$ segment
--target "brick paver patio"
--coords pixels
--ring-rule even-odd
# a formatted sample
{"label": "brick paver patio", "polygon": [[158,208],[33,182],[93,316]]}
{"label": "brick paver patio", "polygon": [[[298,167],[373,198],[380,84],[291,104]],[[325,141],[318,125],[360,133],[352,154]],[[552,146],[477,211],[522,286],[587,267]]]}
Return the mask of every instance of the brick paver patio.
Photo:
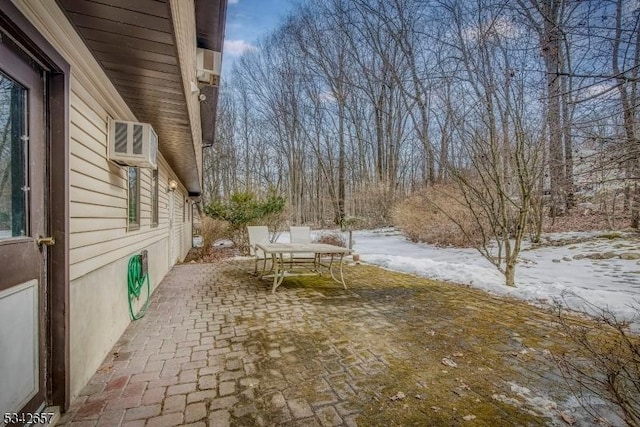
{"label": "brick paver patio", "polygon": [[[234,260],[213,264],[187,264],[174,267],[154,293],[146,317],[131,324],[60,422],[68,426],[243,426],[268,425],[316,426],[395,425],[453,425],[473,420],[473,425],[513,425],[514,414],[522,414],[516,425],[545,425],[560,409],[527,406],[528,398],[536,402],[536,391],[546,390],[548,402],[565,396],[556,385],[560,383],[543,354],[555,344],[546,314],[523,304],[496,299],[476,290],[428,281],[363,265],[348,268],[349,291],[328,280],[310,279],[287,280],[272,296],[269,283],[248,275],[252,262]],[[457,366],[442,364],[445,356]]]}

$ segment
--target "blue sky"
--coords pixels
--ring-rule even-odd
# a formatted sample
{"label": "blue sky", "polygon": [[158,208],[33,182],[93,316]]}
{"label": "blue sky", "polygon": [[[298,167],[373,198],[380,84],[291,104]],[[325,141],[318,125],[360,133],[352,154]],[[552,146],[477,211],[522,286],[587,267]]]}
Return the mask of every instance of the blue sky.
{"label": "blue sky", "polygon": [[292,8],[295,0],[229,0],[227,11],[225,39],[223,53],[223,72],[228,72],[231,68],[234,59],[248,49],[255,48],[256,41],[273,31]]}

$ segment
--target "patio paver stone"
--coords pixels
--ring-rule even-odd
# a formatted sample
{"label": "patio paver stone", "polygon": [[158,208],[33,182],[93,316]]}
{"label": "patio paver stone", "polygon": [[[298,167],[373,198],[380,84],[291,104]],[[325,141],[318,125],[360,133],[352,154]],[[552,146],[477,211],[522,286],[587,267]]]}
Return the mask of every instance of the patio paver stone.
{"label": "patio paver stone", "polygon": [[[474,425],[509,425],[515,416],[521,425],[546,425],[558,416],[558,410],[543,411],[526,403],[540,397],[561,403],[566,397],[560,379],[543,351],[564,341],[551,324],[548,314],[522,303],[495,298],[479,291],[390,272],[364,265],[347,268],[348,291],[326,278],[287,279],[273,296],[270,292],[270,283],[249,275],[251,260],[229,260],[214,264],[189,264],[174,266],[155,291],[146,317],[131,323],[88,384],[78,395],[60,423],[65,426],[262,426],[275,425],[298,426],[413,425],[449,425],[463,423],[463,415],[475,414]],[[517,395],[514,384],[531,390],[529,396]],[[442,365],[441,360],[445,357],[456,361],[456,367]],[[508,403],[514,398],[522,407]]]}

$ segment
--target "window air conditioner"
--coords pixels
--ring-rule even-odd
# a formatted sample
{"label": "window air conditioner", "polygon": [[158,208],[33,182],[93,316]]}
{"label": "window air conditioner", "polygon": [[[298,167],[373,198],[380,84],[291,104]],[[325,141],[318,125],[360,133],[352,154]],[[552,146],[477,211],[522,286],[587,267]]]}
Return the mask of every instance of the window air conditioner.
{"label": "window air conditioner", "polygon": [[201,48],[197,48],[197,78],[200,83],[202,83],[213,86],[219,86],[221,69],[221,53],[219,52]]}
{"label": "window air conditioner", "polygon": [[109,127],[108,159],[120,165],[127,166],[135,166],[153,169],[157,169],[158,137],[150,124],[144,123],[115,120],[109,120]]}

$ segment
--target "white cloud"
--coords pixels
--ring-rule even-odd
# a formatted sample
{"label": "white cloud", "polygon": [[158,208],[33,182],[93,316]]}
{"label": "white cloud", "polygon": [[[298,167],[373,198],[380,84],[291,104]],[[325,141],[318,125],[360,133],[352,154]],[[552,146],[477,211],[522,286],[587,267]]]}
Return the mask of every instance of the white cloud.
{"label": "white cloud", "polygon": [[614,90],[617,88],[617,84],[614,82],[603,82],[601,83],[593,84],[583,89],[579,94],[582,100],[586,100],[590,98],[597,98],[598,100],[607,99],[612,100],[618,96],[618,92]]}
{"label": "white cloud", "polygon": [[324,91],[319,94],[319,100],[322,102],[328,103],[332,103],[336,101],[336,99],[331,93],[327,91]]}
{"label": "white cloud", "polygon": [[521,32],[520,28],[512,21],[503,17],[499,17],[494,20],[485,22],[479,25],[469,26],[463,30],[463,36],[466,40],[473,41],[477,41],[482,37],[489,39],[494,39],[498,36],[515,39]]}
{"label": "white cloud", "polygon": [[257,50],[257,47],[253,45],[242,40],[224,40],[224,52],[232,56],[238,56],[248,51],[253,51]]}
{"label": "white cloud", "polygon": [[238,4],[239,0],[228,0],[228,4],[232,5],[233,4]]}

